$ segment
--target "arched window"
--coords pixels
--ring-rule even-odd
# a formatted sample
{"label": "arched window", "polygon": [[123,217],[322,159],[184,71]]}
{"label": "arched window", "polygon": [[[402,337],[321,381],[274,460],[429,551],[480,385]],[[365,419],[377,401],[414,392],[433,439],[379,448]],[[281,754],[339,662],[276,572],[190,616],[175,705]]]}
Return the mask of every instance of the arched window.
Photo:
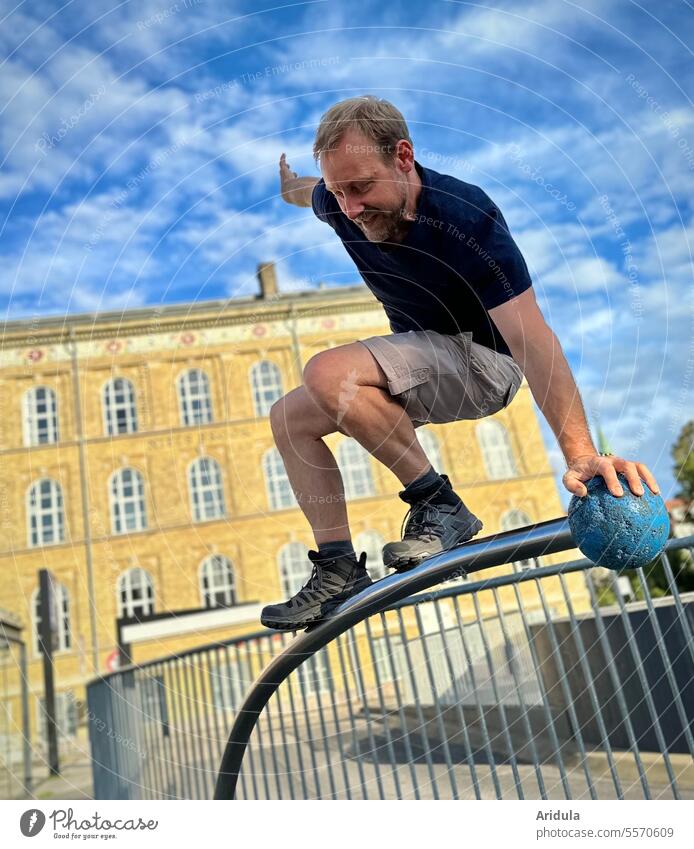
{"label": "arched window", "polygon": [[290,542],[282,547],[279,552],[278,561],[280,580],[284,597],[289,598],[299,591],[309,578],[312,570],[312,565],[308,558],[306,546],[299,542]]}
{"label": "arched window", "polygon": [[[531,524],[531,520],[526,513],[518,509],[512,509],[502,514],[500,522],[501,530],[506,531],[527,526]],[[538,558],[531,558],[513,562],[514,571],[525,570],[539,566],[540,562]]]}
{"label": "arched window", "polygon": [[30,487],[27,494],[28,538],[28,547],[35,547],[63,542],[65,537],[63,500],[61,487],[57,482],[51,479],[41,479]]}
{"label": "arched window", "polygon": [[139,567],[133,567],[124,572],[118,577],[117,586],[117,608],[119,617],[142,617],[154,613],[154,587],[151,577],[147,571]]}
{"label": "arched window", "polygon": [[253,365],[250,374],[251,387],[254,405],[255,415],[259,417],[267,416],[272,405],[283,396],[282,380],[280,370],[274,363],[264,360]]}
{"label": "arched window", "polygon": [[221,555],[211,555],[202,562],[200,569],[200,582],[202,603],[205,608],[228,607],[236,603],[234,570],[229,559]]}
{"label": "arched window", "polygon": [[129,380],[122,378],[117,378],[110,381],[104,386],[103,393],[104,426],[106,435],[138,432],[137,420],[136,399],[134,386]]}
{"label": "arched window", "polygon": [[31,446],[43,444],[52,444],[58,442],[58,426],[56,393],[50,388],[43,386],[30,388],[24,395],[22,407],[24,446]]}
{"label": "arched window", "polygon": [[193,520],[198,522],[225,517],[225,506],[221,468],[215,459],[204,457],[193,462],[189,468],[189,487]]}
{"label": "arched window", "polygon": [[502,479],[517,476],[518,473],[507,430],[499,421],[488,420],[477,424],[476,432],[488,478],[493,479]]}
{"label": "arched window", "polygon": [[[56,651],[63,651],[71,648],[70,612],[69,592],[63,584],[54,584],[55,592],[54,596],[57,631]],[[32,595],[34,650],[37,655],[40,651],[39,638],[39,630],[41,622],[41,601],[40,590],[37,588]]]}
{"label": "arched window", "polygon": [[112,534],[121,534],[129,532],[145,530],[147,526],[143,478],[137,470],[130,468],[123,468],[113,473],[110,480],[109,488],[112,530]]}
{"label": "arched window", "polygon": [[192,426],[212,422],[212,407],[209,380],[205,372],[199,369],[191,369],[178,376],[178,392],[181,421],[183,426]]}
{"label": "arched window", "polygon": [[377,531],[373,530],[368,530],[358,535],[354,541],[354,548],[358,559],[362,551],[365,551],[367,555],[366,566],[372,580],[377,580],[387,575],[388,570],[383,563],[382,556],[382,550],[385,544],[383,539]]}
{"label": "arched window", "polygon": [[276,510],[290,508],[297,506],[297,502],[290,484],[282,458],[278,450],[274,448],[264,453],[262,463],[270,508]]}
{"label": "arched window", "polygon": [[341,441],[337,449],[336,461],[342,475],[345,493],[345,498],[350,499],[371,496],[375,494],[375,489],[370,466],[370,455],[359,443],[349,437]]}
{"label": "arched window", "polygon": [[419,442],[427,457],[431,463],[435,471],[440,474],[444,472],[442,457],[438,438],[428,429],[422,428],[418,428],[416,432]]}

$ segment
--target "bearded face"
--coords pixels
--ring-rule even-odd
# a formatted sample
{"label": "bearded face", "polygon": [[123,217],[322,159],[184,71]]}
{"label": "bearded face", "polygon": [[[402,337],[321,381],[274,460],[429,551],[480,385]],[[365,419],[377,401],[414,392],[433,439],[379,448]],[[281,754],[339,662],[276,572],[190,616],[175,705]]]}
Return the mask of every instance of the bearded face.
{"label": "bearded face", "polygon": [[321,167],[327,189],[333,193],[343,213],[360,228],[368,240],[374,242],[397,242],[403,239],[411,223],[417,217],[412,209],[414,205],[413,190],[407,175],[412,169],[414,160],[411,146],[404,147],[399,155],[394,154],[384,159],[367,138],[356,131],[348,131],[337,146],[321,158]]}

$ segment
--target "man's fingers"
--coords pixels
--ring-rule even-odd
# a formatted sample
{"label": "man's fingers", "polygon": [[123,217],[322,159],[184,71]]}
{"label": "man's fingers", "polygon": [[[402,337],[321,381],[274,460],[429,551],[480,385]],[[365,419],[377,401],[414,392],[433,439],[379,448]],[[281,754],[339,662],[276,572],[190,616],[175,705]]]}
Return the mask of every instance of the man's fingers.
{"label": "man's fingers", "polygon": [[621,470],[622,474],[626,476],[631,492],[639,497],[644,494],[643,486],[635,463],[627,461]]}
{"label": "man's fingers", "polygon": [[587,489],[580,479],[578,477],[576,472],[570,470],[563,476],[563,482],[567,490],[578,497],[584,497],[587,493]]}
{"label": "man's fingers", "polygon": [[609,490],[613,495],[618,497],[624,494],[623,489],[618,479],[616,471],[612,463],[606,462],[605,464],[601,464],[598,472],[604,479]]}
{"label": "man's fingers", "polygon": [[636,466],[641,477],[647,484],[654,494],[658,494],[660,491],[655,478],[646,465],[641,463],[637,463]]}

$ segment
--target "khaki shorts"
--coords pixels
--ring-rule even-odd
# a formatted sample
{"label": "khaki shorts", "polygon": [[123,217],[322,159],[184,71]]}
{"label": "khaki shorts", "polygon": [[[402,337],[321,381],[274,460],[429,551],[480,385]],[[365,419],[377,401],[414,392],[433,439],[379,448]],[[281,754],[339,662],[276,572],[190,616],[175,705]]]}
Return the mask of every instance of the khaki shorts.
{"label": "khaki shorts", "polygon": [[521,385],[523,373],[512,357],[499,353],[472,341],[472,333],[466,332],[455,335],[444,335],[430,329],[370,337],[361,341],[371,352],[387,376],[389,392],[404,408],[416,427],[428,423],[439,423],[482,418],[503,409],[510,403]]}

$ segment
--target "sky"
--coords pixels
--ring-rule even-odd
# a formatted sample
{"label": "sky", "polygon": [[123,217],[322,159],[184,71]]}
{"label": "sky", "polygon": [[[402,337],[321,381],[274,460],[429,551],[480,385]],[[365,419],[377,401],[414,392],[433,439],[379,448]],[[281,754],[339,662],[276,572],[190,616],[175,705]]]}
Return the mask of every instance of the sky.
{"label": "sky", "polygon": [[[420,164],[482,187],[499,206],[528,264],[541,310],[563,345],[593,427],[599,421],[614,453],[649,465],[668,499],[676,489],[670,449],[684,423],[692,418],[694,370],[694,291],[691,256],[694,194],[694,113],[692,109],[694,10],[687,1],[640,4],[624,0],[474,3],[433,0],[427,3],[332,0],[282,4],[185,0],[0,2],[0,306],[5,320],[254,295],[258,262],[275,260],[281,291],[357,284],[361,280],[334,232],[307,210],[286,205],[279,196],[278,161],[282,151],[300,175],[320,176],[310,151],[321,115],[339,99],[367,93],[387,98],[405,114]],[[541,415],[544,440],[559,480],[565,467],[556,439]]]}

